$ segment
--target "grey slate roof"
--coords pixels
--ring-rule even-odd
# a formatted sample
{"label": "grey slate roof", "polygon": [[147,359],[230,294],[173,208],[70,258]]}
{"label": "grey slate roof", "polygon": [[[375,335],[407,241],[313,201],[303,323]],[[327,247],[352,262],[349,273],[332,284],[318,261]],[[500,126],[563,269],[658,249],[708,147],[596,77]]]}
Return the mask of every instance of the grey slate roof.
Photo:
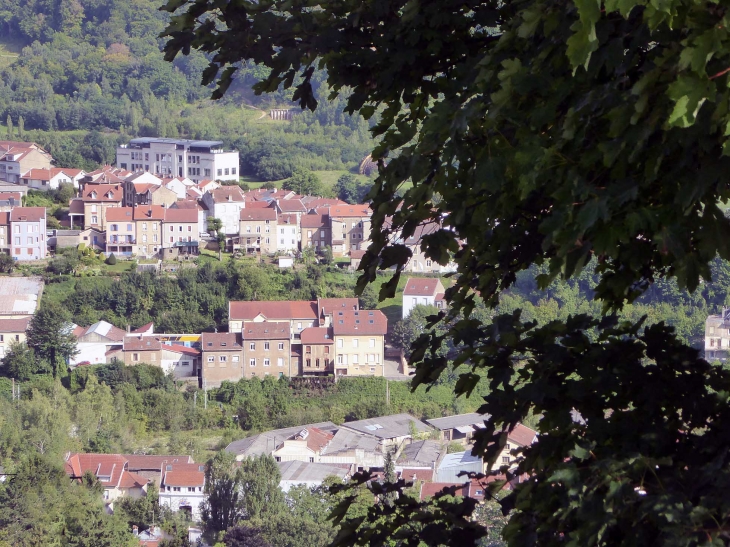
{"label": "grey slate roof", "polygon": [[344,452],[349,450],[358,449],[371,453],[378,452],[379,441],[373,437],[364,435],[358,432],[345,429],[339,429],[330,442],[322,451],[321,455],[325,455],[330,456],[339,452]]}
{"label": "grey slate roof", "polygon": [[333,422],[324,422],[292,427],[269,431],[256,435],[235,441],[228,445],[225,450],[244,457],[255,456],[266,454],[270,454],[285,440],[305,429],[315,427],[328,432],[333,433],[337,430],[337,426]]}
{"label": "grey slate roof", "polygon": [[348,475],[348,470],[343,466],[339,466],[331,464],[296,461],[287,461],[278,463],[282,481],[320,482],[324,481],[327,477],[334,476],[344,479]]}
{"label": "grey slate roof", "polygon": [[481,426],[490,419],[490,415],[486,414],[484,415],[476,413],[467,413],[458,415],[426,420],[425,421],[432,426],[442,431],[459,427],[473,425],[477,424]]}
{"label": "grey slate roof", "polygon": [[405,446],[397,461],[398,466],[411,466],[424,465],[433,468],[445,450],[441,442],[433,440],[425,440],[413,442]]}
{"label": "grey slate roof", "polygon": [[344,423],[342,427],[357,431],[363,434],[373,436],[380,439],[388,439],[410,435],[410,430],[409,423],[414,423],[416,432],[425,432],[430,431],[430,428],[422,422],[409,414],[404,413]]}
{"label": "grey slate roof", "polygon": [[438,467],[439,470],[452,467],[460,467],[478,462],[481,463],[482,461],[481,457],[473,456],[470,451],[459,452],[446,455]]}

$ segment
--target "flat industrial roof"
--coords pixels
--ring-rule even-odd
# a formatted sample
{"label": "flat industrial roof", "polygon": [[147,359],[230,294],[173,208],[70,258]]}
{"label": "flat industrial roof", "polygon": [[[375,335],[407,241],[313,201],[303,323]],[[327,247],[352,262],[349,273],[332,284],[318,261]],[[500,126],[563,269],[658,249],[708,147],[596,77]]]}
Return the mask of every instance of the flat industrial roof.
{"label": "flat industrial roof", "polygon": [[142,137],[140,138],[135,138],[130,140],[130,144],[156,143],[173,144],[181,144],[196,147],[214,147],[223,145],[223,141],[198,140],[166,138]]}
{"label": "flat industrial roof", "polygon": [[0,315],[34,315],[44,286],[43,280],[39,277],[0,277]]}

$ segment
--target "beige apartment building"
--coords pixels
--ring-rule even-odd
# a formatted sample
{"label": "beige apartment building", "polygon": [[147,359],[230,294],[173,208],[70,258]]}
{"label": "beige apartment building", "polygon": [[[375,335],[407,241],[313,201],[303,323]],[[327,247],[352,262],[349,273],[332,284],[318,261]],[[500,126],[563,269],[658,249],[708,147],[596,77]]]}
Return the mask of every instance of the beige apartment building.
{"label": "beige apartment building", "polygon": [[329,208],[330,223],[332,235],[332,250],[334,256],[346,256],[352,250],[361,250],[367,248],[370,236],[372,211],[368,204],[358,204],[354,205],[337,205]]}
{"label": "beige apartment building", "polygon": [[291,347],[291,330],[289,321],[272,321],[256,322],[243,322],[242,332],[243,354],[245,362],[247,377],[262,377],[270,375],[278,377],[297,375],[297,369],[292,370]]}
{"label": "beige apartment building", "polygon": [[4,357],[13,343],[24,343],[26,340],[26,331],[31,318],[26,316],[25,318],[15,319],[0,319],[0,358]]}
{"label": "beige apartment building", "polygon": [[134,208],[134,220],[136,225],[137,243],[138,254],[142,257],[157,257],[159,252],[163,247],[162,241],[163,235],[162,225],[165,218],[166,209],[158,205],[148,205],[146,206],[139,206]]}
{"label": "beige apartment building", "polygon": [[325,213],[302,215],[300,223],[301,227],[302,250],[308,247],[313,247],[316,252],[323,251],[326,246],[331,246],[331,230],[329,216]]}
{"label": "beige apartment building", "polygon": [[247,253],[252,253],[275,254],[277,251],[277,235],[278,217],[276,209],[270,206],[262,207],[255,207],[260,202],[253,202],[240,211],[240,247]]}
{"label": "beige apartment building", "polygon": [[117,256],[129,256],[137,252],[136,245],[136,224],[134,221],[134,211],[132,207],[115,207],[110,208],[105,211],[107,229],[106,239],[107,247],[107,253],[113,253]]}
{"label": "beige apartment building", "polygon": [[202,358],[201,362],[202,374],[201,374],[203,389],[208,389],[212,387],[219,387],[223,381],[236,382],[245,376],[241,333],[202,333],[201,340]]}
{"label": "beige apartment building", "polygon": [[345,310],[336,312],[333,317],[332,326],[335,343],[335,375],[340,376],[384,376],[384,338],[387,332],[387,318],[380,310]]}
{"label": "beige apartment building", "polygon": [[333,328],[323,327],[307,328],[301,332],[301,337],[302,347],[301,356],[298,356],[297,363],[298,374],[304,376],[321,376],[334,374],[334,343]]}
{"label": "beige apartment building", "polygon": [[164,258],[173,258],[182,255],[198,255],[198,233],[199,221],[197,209],[187,209],[167,208],[164,210],[163,227],[163,240]]}
{"label": "beige apartment building", "polygon": [[81,195],[81,199],[83,203],[84,223],[84,228],[94,228],[102,231],[106,231],[106,213],[107,209],[122,206],[123,196],[123,187],[119,184],[87,184],[83,190]]}

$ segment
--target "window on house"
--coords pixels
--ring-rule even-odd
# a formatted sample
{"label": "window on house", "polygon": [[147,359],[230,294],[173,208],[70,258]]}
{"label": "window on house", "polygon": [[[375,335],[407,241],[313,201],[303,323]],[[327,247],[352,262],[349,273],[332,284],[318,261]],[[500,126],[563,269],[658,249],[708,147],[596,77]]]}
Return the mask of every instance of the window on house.
{"label": "window on house", "polygon": [[139,354],[137,353],[133,353],[132,360],[135,361],[139,361]]}
{"label": "window on house", "polygon": [[306,348],[305,353],[310,354],[312,353],[311,348],[312,347],[308,345],[307,347],[306,345]]}
{"label": "window on house", "polygon": [[375,340],[376,339],[372,338],[370,339],[369,340],[369,347],[374,348],[375,346]]}
{"label": "window on house", "polygon": [[312,359],[308,358],[306,360],[306,367],[311,368],[311,360]]}
{"label": "window on house", "polygon": [[250,367],[255,367],[256,365],[256,360],[255,358],[251,358],[249,363]]}
{"label": "window on house", "polygon": [[325,346],[324,348],[324,352],[325,354],[329,354],[330,352],[330,348],[329,346]]}
{"label": "window on house", "polygon": [[264,365],[266,367],[270,366],[270,359],[268,358],[264,358],[263,366]]}
{"label": "window on house", "polygon": [[270,348],[270,344],[269,342],[265,342],[264,345],[264,350],[269,350]]}
{"label": "window on house", "polygon": [[353,354],[352,357],[352,363],[355,364],[359,363],[359,355],[357,354]]}
{"label": "window on house", "polygon": [[510,459],[508,456],[503,456],[502,459],[502,463],[509,463]]}
{"label": "window on house", "polygon": [[283,367],[284,365],[284,358],[280,357],[277,360],[277,366],[279,367]]}
{"label": "window on house", "polygon": [[92,216],[91,224],[98,224],[98,217],[96,216]]}
{"label": "window on house", "polygon": [[356,348],[357,348],[359,343],[359,339],[355,338],[352,341],[353,347]]}
{"label": "window on house", "polygon": [[227,362],[227,356],[219,356],[219,361],[222,362]]}
{"label": "window on house", "polygon": [[222,169],[217,169],[217,176],[222,176]]}
{"label": "window on house", "polygon": [[278,343],[278,349],[281,351],[285,350],[284,349],[284,344],[285,343],[282,342]]}
{"label": "window on house", "polygon": [[343,339],[341,338],[340,337],[337,341],[337,346],[338,348],[342,348],[343,346]]}
{"label": "window on house", "polygon": [[251,342],[250,345],[250,350],[254,351],[256,349],[255,347],[255,343],[253,342]]}
{"label": "window on house", "polygon": [[232,355],[232,361],[235,362],[239,362],[239,357],[238,355],[234,355],[233,357]]}
{"label": "window on house", "polygon": [[156,243],[158,242],[158,238],[157,234],[153,234],[153,242]]}

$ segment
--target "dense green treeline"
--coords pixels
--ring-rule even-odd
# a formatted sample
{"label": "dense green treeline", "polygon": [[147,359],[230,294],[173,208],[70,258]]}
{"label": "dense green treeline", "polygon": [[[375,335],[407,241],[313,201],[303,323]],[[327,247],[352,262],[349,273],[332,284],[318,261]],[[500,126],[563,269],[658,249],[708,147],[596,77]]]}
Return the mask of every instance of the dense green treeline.
{"label": "dense green treeline", "polygon": [[313,264],[301,269],[281,270],[274,266],[230,260],[226,265],[216,265],[209,261],[196,268],[181,268],[174,276],[158,275],[150,273],[127,273],[116,279],[106,277],[74,278],[67,276],[48,276],[49,283],[43,297],[58,302],[70,311],[74,322],[80,325],[89,325],[100,320],[105,320],[121,328],[128,326],[137,327],[153,321],[157,332],[186,333],[198,333],[204,331],[227,330],[228,300],[312,300],[318,297],[353,297],[356,276],[331,266]]}

